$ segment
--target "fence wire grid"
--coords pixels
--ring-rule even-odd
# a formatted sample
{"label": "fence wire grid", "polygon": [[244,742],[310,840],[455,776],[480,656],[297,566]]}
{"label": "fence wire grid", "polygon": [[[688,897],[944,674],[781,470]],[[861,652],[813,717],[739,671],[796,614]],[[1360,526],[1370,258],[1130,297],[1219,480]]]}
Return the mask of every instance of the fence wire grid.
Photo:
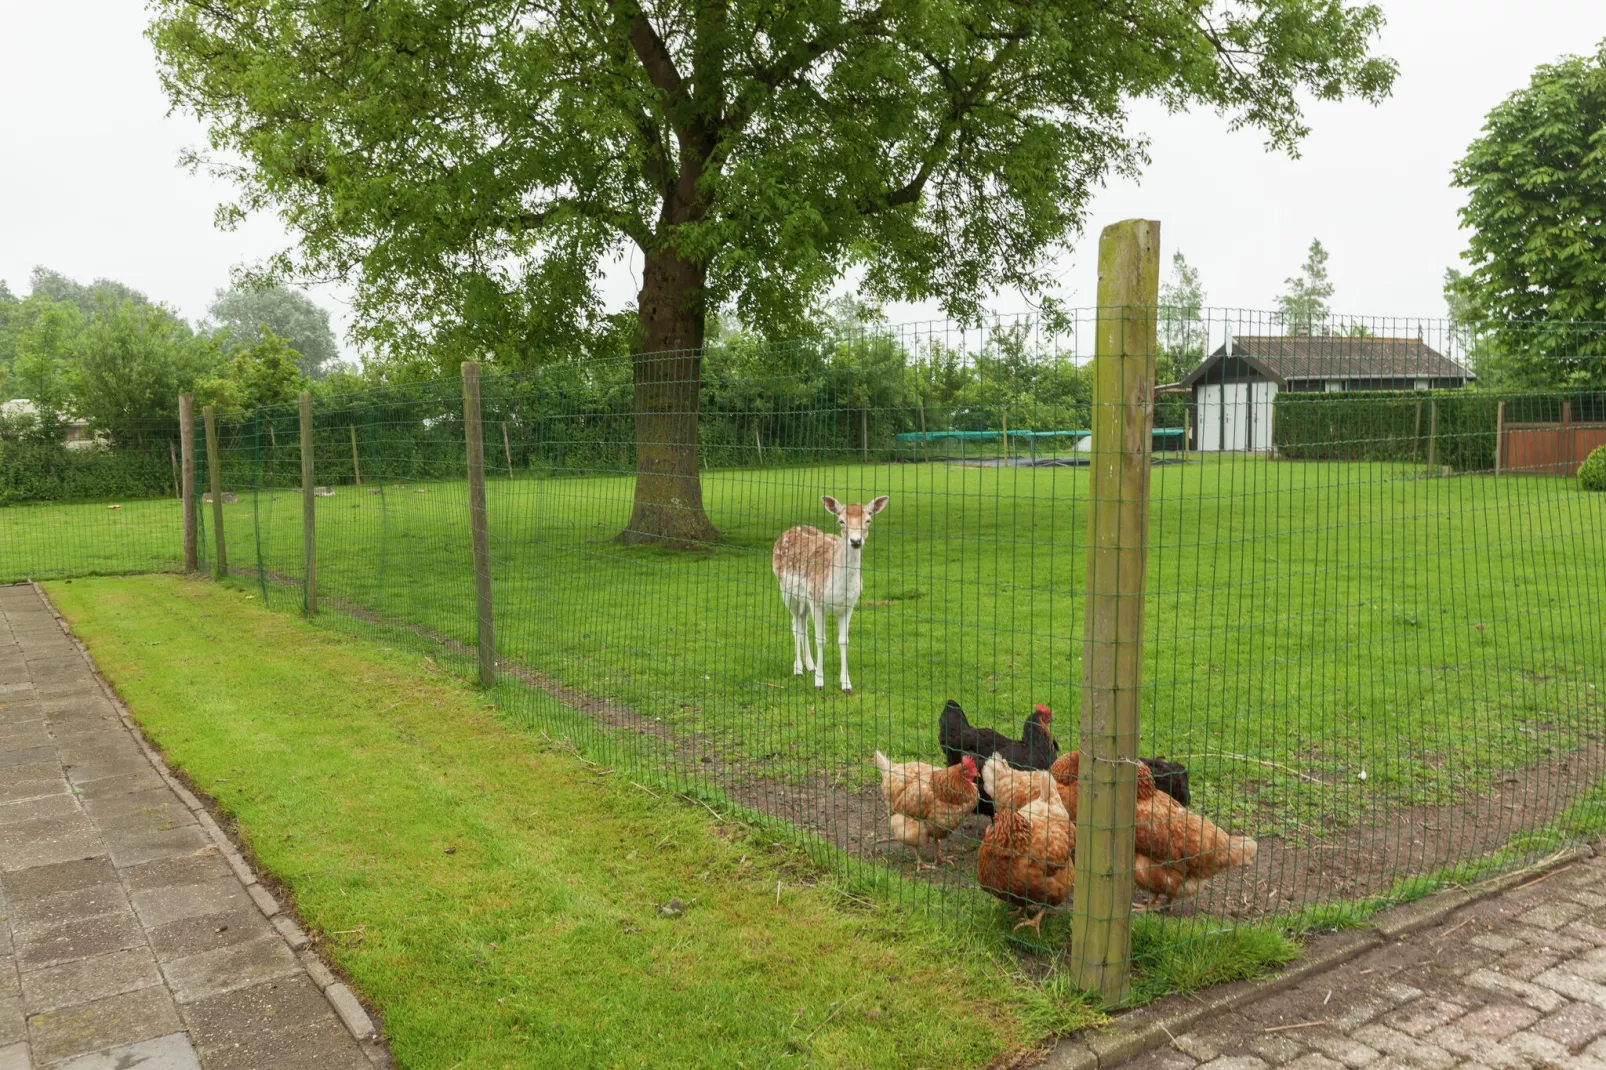
{"label": "fence wire grid", "polygon": [[[781,822],[831,867],[962,925],[1002,927],[1033,952],[1063,953],[1080,914],[1126,923],[1125,896],[1139,907],[1130,940],[1135,962],[1244,926],[1303,927],[1538,853],[1606,823],[1606,499],[1572,478],[1591,449],[1606,443],[1606,325],[1551,324],[1478,333],[1438,320],[1341,320],[1295,329],[1269,313],[1151,309],[1155,349],[1122,362],[1125,377],[1156,369],[1150,407],[1133,411],[1110,471],[1147,474],[1147,503],[1128,498],[1109,547],[1127,550],[1146,531],[1146,563],[1089,568],[1093,425],[1119,398],[1094,392],[1095,311],[1007,320],[968,332],[946,325],[855,331],[782,346],[729,338],[701,353],[566,363],[479,378],[498,703],[518,720],[646,782]],[[444,379],[313,399],[317,606],[321,615],[405,644],[472,678],[478,638],[462,380]],[[275,608],[306,610],[299,412],[292,404],[219,417],[220,469],[229,570]],[[26,504],[0,509],[2,578],[181,569],[176,477],[126,501]],[[1115,809],[1077,808],[1096,775],[1082,759],[1098,700],[1083,678],[1091,599],[1113,607],[1111,658],[1137,659],[1137,730],[1107,778]],[[204,432],[197,416],[194,447],[199,563],[216,564]],[[1115,857],[1090,860],[1076,849],[1096,821],[1113,822]],[[1097,866],[1102,898],[1075,894]],[[644,455],[655,490],[637,494]],[[695,422],[671,411],[695,398]],[[103,463],[136,467],[118,448]]]}

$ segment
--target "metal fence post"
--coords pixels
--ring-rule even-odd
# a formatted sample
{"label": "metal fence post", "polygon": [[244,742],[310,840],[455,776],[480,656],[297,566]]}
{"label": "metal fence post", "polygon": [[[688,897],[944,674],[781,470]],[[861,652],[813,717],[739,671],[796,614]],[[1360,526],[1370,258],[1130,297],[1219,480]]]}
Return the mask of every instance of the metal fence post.
{"label": "metal fence post", "polygon": [[309,618],[317,613],[316,537],[316,499],[314,493],[314,452],[313,429],[310,392],[302,391],[299,395],[300,450],[303,508],[304,584],[304,612]]}
{"label": "metal fence post", "polygon": [[1080,771],[1071,938],[1072,965],[1077,985],[1115,1003],[1128,994],[1136,797],[1136,767],[1141,687],[1144,593],[1152,434],[1160,244],[1160,223],[1130,219],[1104,229],[1099,246],[1098,313],[1090,467]]}
{"label": "metal fence post", "polygon": [[194,459],[193,396],[185,394],[179,397],[180,448],[182,460],[180,494],[183,512],[183,566],[186,573],[198,570],[196,506],[194,492]]}
{"label": "metal fence post", "polygon": [[216,552],[213,572],[216,579],[221,579],[227,575],[227,562],[222,503],[219,440],[213,406],[204,406],[203,416],[207,457],[208,479],[212,504],[212,516],[214,527]]}
{"label": "metal fence post", "polygon": [[495,686],[496,679],[493,606],[489,556],[480,383],[480,364],[470,360],[462,365],[462,378],[471,533],[476,594],[479,676],[480,684],[487,689]]}

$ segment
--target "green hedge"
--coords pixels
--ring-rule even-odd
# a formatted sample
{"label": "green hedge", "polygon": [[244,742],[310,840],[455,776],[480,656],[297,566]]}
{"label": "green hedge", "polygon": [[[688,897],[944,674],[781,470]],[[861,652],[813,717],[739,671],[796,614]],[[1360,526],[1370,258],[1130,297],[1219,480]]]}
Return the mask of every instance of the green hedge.
{"label": "green hedge", "polygon": [[1291,459],[1426,463],[1430,460],[1458,471],[1493,470],[1500,405],[1505,403],[1507,424],[1560,422],[1563,403],[1572,402],[1574,420],[1598,420],[1606,416],[1606,394],[1595,392],[1553,393],[1510,393],[1473,389],[1460,390],[1323,393],[1279,392],[1275,401],[1275,438],[1278,454]]}
{"label": "green hedge", "polygon": [[74,450],[53,444],[0,441],[0,506],[32,501],[103,501],[162,497],[175,494],[171,456],[165,447],[158,452],[96,449]]}
{"label": "green hedge", "polygon": [[1577,475],[1581,489],[1592,491],[1606,491],[1606,444],[1594,449],[1580,468]]}

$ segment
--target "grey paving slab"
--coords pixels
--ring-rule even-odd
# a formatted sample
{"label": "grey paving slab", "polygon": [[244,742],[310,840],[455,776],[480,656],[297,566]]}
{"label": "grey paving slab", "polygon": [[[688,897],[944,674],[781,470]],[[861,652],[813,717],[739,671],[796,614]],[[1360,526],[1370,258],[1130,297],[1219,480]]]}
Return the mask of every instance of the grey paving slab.
{"label": "grey paving slab", "polygon": [[1606,887],[1606,857],[1595,856],[1524,887],[1462,908],[1434,926],[1390,943],[1217,1020],[1205,1021],[1166,1047],[1139,1055],[1127,1065],[1134,1070],[1227,1070],[1254,1066],[1250,1060],[1302,1070],[1415,1068],[1419,1070],[1606,1070],[1606,926],[1597,926],[1583,915],[1606,907],[1592,907],[1587,899]]}
{"label": "grey paving slab", "polygon": [[200,1070],[200,1063],[186,1033],[174,1033],[165,1036],[129,1045],[123,1045],[60,1063],[55,1070]]}
{"label": "grey paving slab", "polygon": [[[175,792],[43,600],[29,587],[0,587],[0,1070],[222,1070],[226,1068],[362,1068],[389,1063],[381,1045],[356,1041],[344,1022],[367,1023],[367,1015],[310,951],[295,919],[281,916],[276,927],[253,896],[258,891],[277,909],[229,843],[189,792]],[[1551,1030],[1581,1034],[1589,1022],[1557,1019]],[[343,999],[343,1014],[326,990]]]}
{"label": "grey paving slab", "polygon": [[148,947],[141,946],[68,962],[54,966],[22,973],[21,980],[25,1007],[30,1014],[53,1010],[160,984],[161,978],[154,957]]}

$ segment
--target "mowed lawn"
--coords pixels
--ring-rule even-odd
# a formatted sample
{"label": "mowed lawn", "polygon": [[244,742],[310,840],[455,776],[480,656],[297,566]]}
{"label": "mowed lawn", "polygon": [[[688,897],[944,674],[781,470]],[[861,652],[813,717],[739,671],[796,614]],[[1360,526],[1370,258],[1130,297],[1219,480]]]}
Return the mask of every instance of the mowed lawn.
{"label": "mowed lawn", "polygon": [[[1142,751],[1184,759],[1194,770],[1197,806],[1252,833],[1312,834],[1387,817],[1401,803],[1441,803],[1486,786],[1492,774],[1599,739],[1606,653],[1606,496],[1582,493],[1571,479],[1529,476],[1428,478],[1421,467],[1217,457],[1155,467],[1152,490]],[[870,752],[935,758],[935,719],[945,699],[957,698],[979,723],[1017,728],[1034,703],[1049,703],[1062,744],[1074,742],[1085,582],[1086,470],[935,465],[831,465],[706,473],[705,499],[723,540],[711,553],[620,548],[609,540],[629,518],[632,480],[613,476],[493,480],[489,488],[498,648],[504,656],[591,696],[609,698],[756,776],[820,775],[849,788],[871,779]],[[343,487],[318,503],[320,588],[326,601],[472,645],[475,625],[464,485],[388,478],[383,489]],[[770,544],[791,523],[832,524],[817,500],[825,492],[849,501],[890,494],[864,553],[865,592],[852,629],[853,697],[836,690],[835,629],[828,630],[825,691],[793,677],[790,629],[770,571]],[[299,609],[300,592],[279,582],[301,576],[300,498],[282,490],[226,507],[230,564],[265,571],[270,605]],[[85,527],[103,531],[109,520],[82,506]]]}
{"label": "mowed lawn", "polygon": [[285,886],[326,953],[381,1013],[394,1052],[403,1068],[599,1066],[974,1066],[1095,1018],[1081,1003],[1017,976],[995,946],[946,938],[923,912],[898,912],[826,875],[757,828],[716,817],[702,805],[642,786],[506,724],[476,691],[421,659],[262,609],[245,591],[174,576],[51,582],[49,592],[154,743],[232,818],[256,859]]}

